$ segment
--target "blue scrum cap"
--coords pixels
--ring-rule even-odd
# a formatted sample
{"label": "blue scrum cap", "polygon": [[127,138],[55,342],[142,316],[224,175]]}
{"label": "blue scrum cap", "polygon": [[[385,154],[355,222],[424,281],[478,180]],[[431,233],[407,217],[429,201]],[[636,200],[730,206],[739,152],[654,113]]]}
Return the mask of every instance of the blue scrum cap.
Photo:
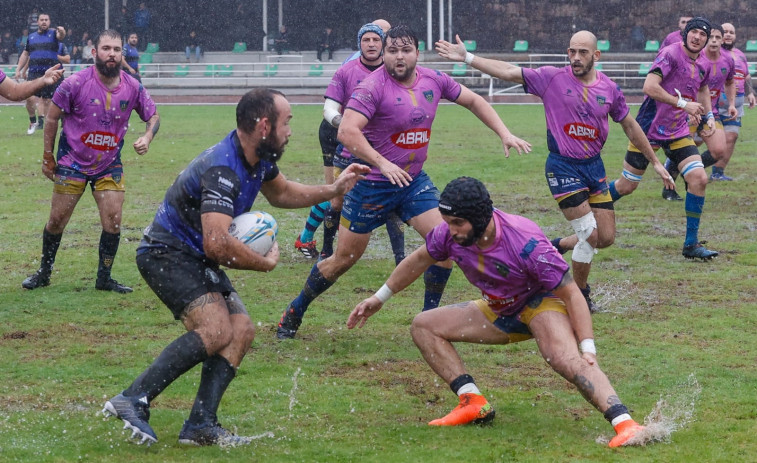
{"label": "blue scrum cap", "polygon": [[377,24],[369,23],[362,26],[359,31],[357,37],[357,42],[358,50],[361,50],[361,41],[364,34],[370,32],[376,33],[380,38],[383,43],[384,37],[384,32]]}

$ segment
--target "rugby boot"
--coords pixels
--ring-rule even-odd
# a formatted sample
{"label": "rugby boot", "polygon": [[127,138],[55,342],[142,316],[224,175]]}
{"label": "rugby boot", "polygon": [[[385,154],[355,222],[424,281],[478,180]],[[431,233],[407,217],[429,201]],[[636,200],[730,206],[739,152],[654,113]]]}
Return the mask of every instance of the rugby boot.
{"label": "rugby boot", "polygon": [[645,429],[645,427],[640,425],[633,420],[630,419],[617,424],[614,428],[617,434],[609,442],[608,446],[612,448],[628,445],[634,445],[633,439],[641,434]]}
{"label": "rugby boot", "polygon": [[122,394],[119,394],[105,403],[102,413],[105,417],[114,416],[120,419],[124,422],[124,429],[128,429],[133,432],[129,439],[138,438],[137,444],[146,443],[148,446],[158,441],[155,433],[148,423],[149,417],[149,403],[146,396],[138,397],[127,397]]}
{"label": "rugby boot", "polygon": [[221,423],[215,422],[209,422],[201,424],[194,424],[186,420],[179,434],[179,438],[178,442],[181,444],[201,446],[217,445],[227,445],[231,446],[250,444],[252,439],[246,437],[238,436],[222,427]]}
{"label": "rugby boot", "polygon": [[716,173],[712,173],[709,179],[711,181],[709,182],[720,181],[733,181],[733,178],[725,175],[724,173],[718,173],[720,172]]}
{"label": "rugby boot", "polygon": [[477,424],[484,424],[489,422],[495,418],[495,411],[483,395],[472,393],[464,393],[459,396],[459,404],[447,415],[439,419],[435,419],[428,423],[431,426],[451,426],[462,425],[470,423]]}
{"label": "rugby boot", "polygon": [[676,190],[669,189],[665,188],[663,188],[662,193],[662,198],[669,201],[683,201],[683,198],[678,194]]}
{"label": "rugby boot", "polygon": [[295,313],[293,307],[288,307],[282,316],[277,329],[276,336],[279,340],[292,339],[294,338],[296,333],[302,322],[302,317],[298,317]]}
{"label": "rugby boot", "polygon": [[37,122],[33,122],[35,123],[30,123],[30,125],[26,133],[28,134],[26,135],[31,135],[35,133],[40,126],[39,125]]}
{"label": "rugby boot", "polygon": [[598,308],[591,298],[590,295],[591,290],[590,285],[587,284],[586,288],[579,288],[587,303],[590,313],[596,313],[598,310]]}
{"label": "rugby boot", "polygon": [[693,245],[684,246],[682,252],[683,256],[688,259],[694,259],[709,260],[719,255],[720,254],[716,251],[709,250],[703,246],[704,242],[699,242]]}
{"label": "rugby boot", "polygon": [[51,270],[46,271],[41,269],[39,270],[25,279],[22,283],[22,287],[26,289],[31,290],[41,287],[49,286],[50,280]]}
{"label": "rugby boot", "polygon": [[301,240],[301,235],[298,236],[295,242],[295,248],[301,252],[305,258],[310,259],[315,259],[319,257],[316,245],[317,245],[316,240],[311,241],[303,243]]}
{"label": "rugby boot", "polygon": [[110,291],[116,292],[122,294],[132,293],[133,289],[120,283],[114,279],[109,278],[105,280],[98,279],[95,286],[97,290]]}

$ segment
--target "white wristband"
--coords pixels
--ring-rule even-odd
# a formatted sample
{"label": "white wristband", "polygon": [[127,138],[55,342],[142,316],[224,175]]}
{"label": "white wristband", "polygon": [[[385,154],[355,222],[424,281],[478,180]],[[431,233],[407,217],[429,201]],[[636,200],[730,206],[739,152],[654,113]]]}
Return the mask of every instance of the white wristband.
{"label": "white wristband", "polygon": [[382,304],[389,300],[393,294],[393,292],[385,283],[374,295],[376,298],[380,300]]}
{"label": "white wristband", "polygon": [[471,65],[472,62],[475,56],[475,55],[469,52],[466,52],[466,55],[464,59],[465,64],[470,65]]}
{"label": "white wristband", "polygon": [[680,97],[676,105],[677,107],[682,109],[686,107],[687,103],[687,102],[685,99],[681,98]]}
{"label": "white wristband", "polygon": [[581,341],[579,346],[582,353],[591,353],[595,355],[597,353],[595,345],[594,340],[590,338]]}

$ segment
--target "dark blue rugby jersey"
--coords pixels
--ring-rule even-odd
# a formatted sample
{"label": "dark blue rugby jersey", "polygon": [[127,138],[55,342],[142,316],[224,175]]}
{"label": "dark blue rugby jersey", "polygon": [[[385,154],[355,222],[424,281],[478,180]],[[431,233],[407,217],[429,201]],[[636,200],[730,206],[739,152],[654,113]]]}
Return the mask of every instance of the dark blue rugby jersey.
{"label": "dark blue rugby jersey", "polygon": [[28,73],[32,75],[43,75],[46,70],[58,63],[59,42],[56,36],[56,30],[50,29],[43,33],[36,32],[29,35],[25,49],[29,54],[29,62]]}
{"label": "dark blue rugby jersey", "polygon": [[163,247],[168,246],[190,252],[204,258],[201,218],[201,214],[207,212],[218,212],[234,217],[250,210],[263,183],[272,180],[278,176],[279,170],[276,164],[262,160],[254,166],[250,166],[244,157],[236,130],[232,132],[216,145],[206,150],[193,160],[169,188],[152,224],[145,229],[144,238],[137,249],[138,254],[152,247]]}
{"label": "dark blue rugby jersey", "polygon": [[123,56],[127,64],[137,72],[139,67],[139,53],[137,48],[130,45],[130,44],[126,43],[123,47]]}

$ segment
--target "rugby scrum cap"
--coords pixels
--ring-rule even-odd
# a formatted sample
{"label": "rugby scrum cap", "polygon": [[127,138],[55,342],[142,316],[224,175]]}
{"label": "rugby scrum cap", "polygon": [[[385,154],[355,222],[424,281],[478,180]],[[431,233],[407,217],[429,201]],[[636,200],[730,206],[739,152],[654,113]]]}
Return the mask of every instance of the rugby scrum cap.
{"label": "rugby scrum cap", "polygon": [[357,45],[358,49],[362,54],[361,47],[361,41],[364,34],[369,32],[376,33],[380,38],[383,43],[385,35],[383,30],[377,25],[372,23],[369,23],[362,26],[359,31],[357,37]]}
{"label": "rugby scrum cap", "polygon": [[469,177],[458,177],[447,184],[440,196],[439,208],[440,214],[462,218],[471,223],[475,241],[482,237],[493,215],[493,205],[486,187],[479,180]]}
{"label": "rugby scrum cap", "polygon": [[689,32],[694,29],[699,29],[705,32],[709,40],[711,34],[712,26],[710,22],[706,18],[702,17],[695,17],[688,21],[685,27],[681,33],[685,45],[686,39]]}

